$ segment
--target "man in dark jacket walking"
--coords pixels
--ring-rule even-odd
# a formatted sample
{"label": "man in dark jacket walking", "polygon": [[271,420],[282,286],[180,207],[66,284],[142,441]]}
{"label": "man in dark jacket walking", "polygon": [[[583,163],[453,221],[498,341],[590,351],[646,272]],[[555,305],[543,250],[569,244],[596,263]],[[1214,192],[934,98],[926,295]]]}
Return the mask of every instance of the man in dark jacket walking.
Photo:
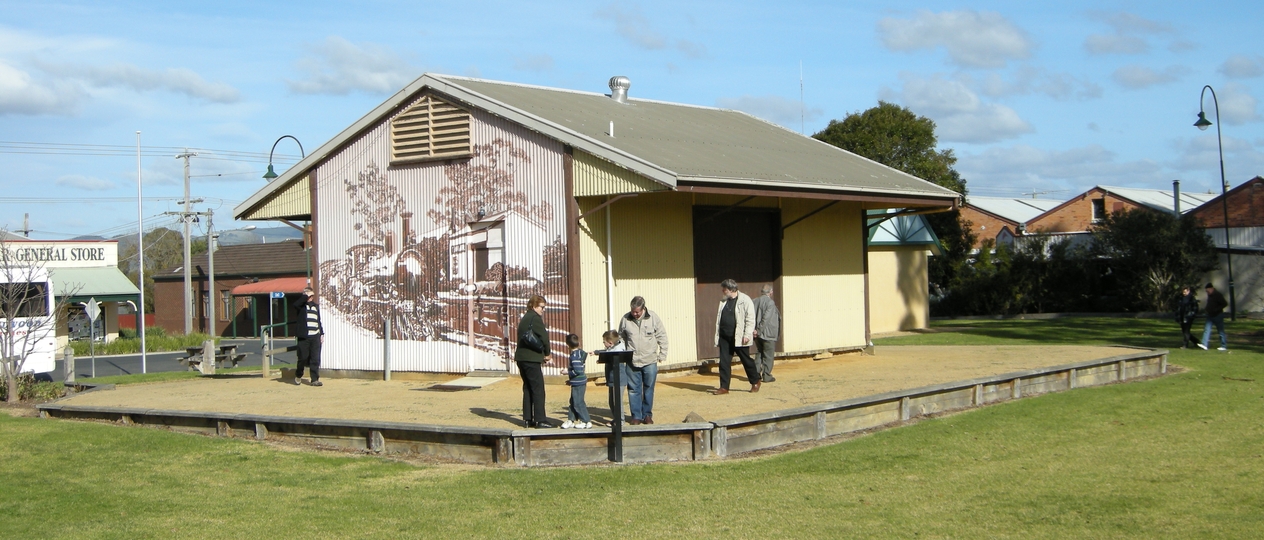
{"label": "man in dark jacket walking", "polygon": [[1217,330],[1220,338],[1220,351],[1227,351],[1227,340],[1224,325],[1224,311],[1228,304],[1223,295],[1215,289],[1212,283],[1207,283],[1205,288],[1207,293],[1206,310],[1206,319],[1202,341],[1198,344],[1201,349],[1208,350],[1213,324]]}
{"label": "man in dark jacket walking", "polygon": [[324,333],[318,302],[311,287],[306,287],[300,300],[294,304],[298,315],[297,348],[297,355],[298,359],[293,384],[300,386],[305,367],[310,367],[310,385],[318,387],[324,385],[319,379],[319,370]]}
{"label": "man in dark jacket walking", "polygon": [[1176,309],[1176,320],[1180,325],[1182,333],[1183,341],[1182,349],[1187,348],[1191,342],[1196,342],[1192,335],[1191,328],[1199,310],[1199,304],[1197,299],[1190,287],[1184,287]]}

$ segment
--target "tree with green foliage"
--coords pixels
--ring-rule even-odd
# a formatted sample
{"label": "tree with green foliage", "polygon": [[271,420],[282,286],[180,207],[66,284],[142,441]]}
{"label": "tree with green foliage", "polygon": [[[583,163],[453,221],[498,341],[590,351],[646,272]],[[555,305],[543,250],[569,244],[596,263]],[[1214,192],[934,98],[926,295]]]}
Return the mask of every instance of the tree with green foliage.
{"label": "tree with green foliage", "polygon": [[1170,213],[1143,209],[1108,213],[1103,220],[1092,228],[1093,241],[1092,254],[1108,261],[1110,271],[1115,275],[1116,292],[1123,304],[1118,308],[1160,311],[1169,311],[1181,288],[1187,286],[1198,289],[1197,281],[1207,272],[1218,267],[1218,257],[1210,239],[1191,215],[1178,217]]}
{"label": "tree with green foliage", "polygon": [[[954,168],[956,158],[952,149],[938,150],[934,122],[896,104],[880,101],[878,105],[863,112],[850,114],[842,120],[831,120],[827,127],[813,136],[814,138],[965,195],[967,183]],[[929,214],[928,220],[945,248],[944,254],[931,260],[929,271],[931,283],[951,284],[957,272],[969,256],[975,239],[970,230],[970,224],[962,220],[958,211]]]}
{"label": "tree with green foliage", "polygon": [[[183,257],[183,240],[181,232],[163,227],[159,227],[144,234],[145,292],[145,313],[154,313],[154,285],[153,276],[157,271],[178,267],[184,264]],[[134,241],[125,246],[120,246],[118,267],[133,283],[138,285],[138,270],[136,245]],[[196,238],[191,241],[191,256],[207,252],[206,238]]]}

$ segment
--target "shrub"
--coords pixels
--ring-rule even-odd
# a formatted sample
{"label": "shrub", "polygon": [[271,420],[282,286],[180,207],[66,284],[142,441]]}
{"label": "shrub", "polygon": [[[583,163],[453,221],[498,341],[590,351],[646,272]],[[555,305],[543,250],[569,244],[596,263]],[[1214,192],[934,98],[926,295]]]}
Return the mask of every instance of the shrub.
{"label": "shrub", "polygon": [[[146,352],[157,352],[180,351],[188,347],[194,347],[201,346],[203,342],[212,338],[207,334],[197,333],[185,335],[181,334],[168,335],[164,332],[154,332],[150,331],[146,337]],[[138,354],[140,350],[140,340],[136,338],[120,338],[105,344],[97,344],[95,351],[97,355]],[[77,358],[92,354],[88,341],[75,341],[71,343]]]}
{"label": "shrub", "polygon": [[[31,400],[47,401],[62,397],[65,391],[63,383],[51,382],[38,382],[32,373],[21,373],[18,378],[18,396],[20,401]],[[0,400],[8,401],[8,387],[7,382],[0,385]]]}

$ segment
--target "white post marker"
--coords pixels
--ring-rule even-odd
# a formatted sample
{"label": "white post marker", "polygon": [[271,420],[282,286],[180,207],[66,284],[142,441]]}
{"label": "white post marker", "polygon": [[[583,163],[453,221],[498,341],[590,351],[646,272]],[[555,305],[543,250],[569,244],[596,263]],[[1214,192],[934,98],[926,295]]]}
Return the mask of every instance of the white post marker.
{"label": "white post marker", "polygon": [[89,320],[90,334],[90,350],[92,357],[92,368],[93,378],[96,378],[95,365],[95,323],[100,314],[100,307],[93,296],[85,306],[85,312]]}

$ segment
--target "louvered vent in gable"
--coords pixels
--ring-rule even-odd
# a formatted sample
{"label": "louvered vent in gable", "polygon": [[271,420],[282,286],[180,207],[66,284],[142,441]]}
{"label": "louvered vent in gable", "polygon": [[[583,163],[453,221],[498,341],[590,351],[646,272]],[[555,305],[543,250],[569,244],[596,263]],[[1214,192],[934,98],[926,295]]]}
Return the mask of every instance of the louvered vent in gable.
{"label": "louvered vent in gable", "polygon": [[467,111],[431,95],[427,95],[393,119],[391,126],[391,163],[401,163],[417,161],[466,157],[472,155],[470,137],[470,115]]}

